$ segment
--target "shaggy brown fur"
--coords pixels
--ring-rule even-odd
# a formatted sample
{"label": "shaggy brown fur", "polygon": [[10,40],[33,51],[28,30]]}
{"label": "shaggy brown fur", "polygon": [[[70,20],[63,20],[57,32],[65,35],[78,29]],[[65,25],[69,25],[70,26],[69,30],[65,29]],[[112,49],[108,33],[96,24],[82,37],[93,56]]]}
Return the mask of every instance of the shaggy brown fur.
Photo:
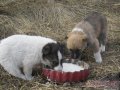
{"label": "shaggy brown fur", "polygon": [[[81,47],[85,44],[87,37],[83,32],[76,32],[78,31],[70,33],[68,37],[69,37],[67,41],[67,45],[68,49],[82,49],[84,47]],[[77,44],[76,45],[76,43],[77,43]],[[83,44],[83,45],[82,46],[82,44]]]}
{"label": "shaggy brown fur", "polygon": [[[107,21],[105,17],[106,16],[104,16],[101,14],[97,12],[94,12],[92,13],[87,17],[76,25],[72,31],[68,36],[67,43],[67,48],[71,50],[72,50],[73,58],[78,58],[79,55],[75,55],[77,54],[81,54],[79,53],[78,52],[78,50],[83,50],[86,46],[87,43],[91,48],[93,48],[94,53],[98,53],[100,49],[100,47],[101,45],[103,49],[106,43],[106,35],[107,25]],[[75,51],[77,50],[77,53]],[[99,57],[97,56],[96,56],[97,58]],[[100,50],[103,51],[105,50]]]}

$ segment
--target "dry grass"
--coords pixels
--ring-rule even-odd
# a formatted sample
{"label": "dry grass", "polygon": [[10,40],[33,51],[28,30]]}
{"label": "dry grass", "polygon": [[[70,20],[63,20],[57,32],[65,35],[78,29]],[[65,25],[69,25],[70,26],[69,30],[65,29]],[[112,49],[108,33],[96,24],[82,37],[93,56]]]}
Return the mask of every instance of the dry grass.
{"label": "dry grass", "polygon": [[[85,61],[90,64],[91,68],[91,74],[89,78],[90,79],[100,79],[109,74],[112,73],[112,74],[120,72],[120,20],[120,1],[118,0],[54,0],[4,0],[0,0],[0,37],[1,39],[14,34],[22,34],[39,35],[52,38],[56,40],[60,41],[65,44],[65,40],[64,38],[69,31],[74,27],[74,25],[84,18],[86,15],[92,11],[98,11],[106,15],[106,16],[108,20],[108,39],[107,50],[103,55],[103,63],[98,65],[99,64],[96,64],[93,58],[87,55],[86,56],[88,60]],[[0,90],[46,90],[54,90],[52,89],[59,90],[65,90],[72,89],[79,90],[80,84],[81,83],[70,85],[66,87],[62,85],[58,85],[51,83],[46,83],[46,81],[40,76],[36,77],[34,81],[25,81],[14,77],[5,72],[1,66],[0,69]]]}

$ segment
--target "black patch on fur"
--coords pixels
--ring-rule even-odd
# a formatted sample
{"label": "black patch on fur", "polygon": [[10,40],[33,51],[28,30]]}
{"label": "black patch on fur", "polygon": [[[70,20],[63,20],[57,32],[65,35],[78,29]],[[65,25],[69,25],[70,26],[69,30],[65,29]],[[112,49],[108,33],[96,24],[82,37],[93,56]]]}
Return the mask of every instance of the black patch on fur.
{"label": "black patch on fur", "polygon": [[[49,60],[52,65],[52,69],[53,68],[59,64],[58,53],[59,50],[62,55],[62,48],[59,43],[48,43],[48,44],[44,46],[42,51],[43,55],[43,59],[45,60],[45,59]],[[62,65],[62,64],[60,61],[61,65]]]}
{"label": "black patch on fur", "polygon": [[74,49],[70,49],[71,57],[71,58],[75,59],[79,59],[77,58],[81,57],[81,53],[82,51],[78,49],[72,50]]}

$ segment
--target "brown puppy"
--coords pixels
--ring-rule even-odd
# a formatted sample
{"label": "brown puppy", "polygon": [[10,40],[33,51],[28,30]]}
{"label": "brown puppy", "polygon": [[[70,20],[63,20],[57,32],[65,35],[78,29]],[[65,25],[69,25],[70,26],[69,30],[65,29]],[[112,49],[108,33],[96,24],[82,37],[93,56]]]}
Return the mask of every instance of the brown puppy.
{"label": "brown puppy", "polygon": [[68,35],[67,43],[67,47],[71,52],[71,57],[75,59],[80,57],[82,49],[83,51],[84,49],[88,44],[93,50],[94,52],[94,55],[96,62],[100,63],[102,62],[102,58],[100,53],[105,51],[106,39],[107,23],[107,19],[100,13],[96,12],[92,12],[90,15],[80,22],[73,28],[72,33],[71,31]]}

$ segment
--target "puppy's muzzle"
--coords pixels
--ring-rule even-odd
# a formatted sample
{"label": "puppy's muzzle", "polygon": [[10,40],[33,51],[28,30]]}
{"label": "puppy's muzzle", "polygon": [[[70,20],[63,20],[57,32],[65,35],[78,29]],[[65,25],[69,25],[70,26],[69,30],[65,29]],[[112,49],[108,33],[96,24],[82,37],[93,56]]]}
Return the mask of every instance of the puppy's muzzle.
{"label": "puppy's muzzle", "polygon": [[58,65],[54,67],[54,70],[62,70],[63,66],[62,67],[63,59],[60,60]]}
{"label": "puppy's muzzle", "polygon": [[80,58],[82,53],[82,50],[70,50],[71,52],[71,58],[76,59]]}

